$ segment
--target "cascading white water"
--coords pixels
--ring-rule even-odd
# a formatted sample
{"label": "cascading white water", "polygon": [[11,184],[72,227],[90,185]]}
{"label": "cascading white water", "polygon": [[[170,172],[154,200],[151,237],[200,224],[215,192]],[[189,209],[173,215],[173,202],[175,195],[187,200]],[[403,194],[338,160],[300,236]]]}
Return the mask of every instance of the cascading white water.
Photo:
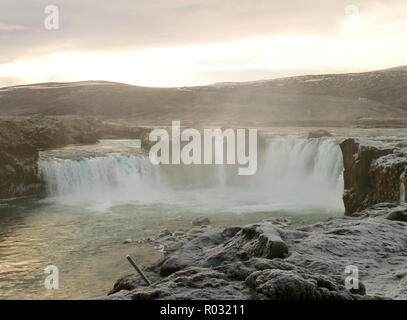
{"label": "cascading white water", "polygon": [[259,171],[259,178],[262,188],[267,190],[272,198],[278,198],[281,205],[295,209],[303,207],[309,207],[324,208],[330,211],[343,211],[342,195],[343,191],[343,157],[339,146],[332,139],[297,139],[281,138],[271,140],[268,145],[264,159]]}
{"label": "cascading white water", "polygon": [[318,210],[334,212],[343,212],[342,196],[343,188],[343,163],[341,149],[332,139],[317,139],[311,140],[285,137],[269,140],[264,151],[259,149],[259,161],[256,175],[249,177],[237,176],[236,168],[218,165],[208,166],[201,165],[193,166],[153,166],[146,156],[120,153],[77,160],[48,158],[40,161],[39,166],[40,175],[46,184],[48,197],[64,204],[82,204],[102,203],[110,205],[138,202],[180,203],[185,206],[196,206],[220,208],[232,211],[261,211],[276,210],[301,211]]}
{"label": "cascading white water", "polygon": [[46,183],[47,195],[60,201],[75,204],[98,202],[103,202],[122,203],[128,201],[143,201],[156,199],[157,193],[159,191],[158,186],[162,185],[161,178],[158,172],[158,168],[151,165],[148,158],[137,155],[127,154],[108,154],[110,155],[81,159],[82,160],[59,159],[48,159],[40,160],[39,165],[39,170],[40,176]]}

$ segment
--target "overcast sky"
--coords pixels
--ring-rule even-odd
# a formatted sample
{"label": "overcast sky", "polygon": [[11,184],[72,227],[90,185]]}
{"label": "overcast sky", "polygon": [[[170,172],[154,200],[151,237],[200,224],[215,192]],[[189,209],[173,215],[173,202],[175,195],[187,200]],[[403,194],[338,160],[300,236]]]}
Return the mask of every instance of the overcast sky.
{"label": "overcast sky", "polygon": [[[227,81],[248,81],[295,75],[340,72],[359,72],[403,65],[407,65],[407,0],[307,0],[133,0],[117,0],[110,2],[95,0],[0,0],[0,86],[52,81],[107,80],[150,86],[173,86],[196,85]],[[48,4],[56,5],[59,10],[59,30],[47,30],[43,22],[48,15],[44,11]]]}

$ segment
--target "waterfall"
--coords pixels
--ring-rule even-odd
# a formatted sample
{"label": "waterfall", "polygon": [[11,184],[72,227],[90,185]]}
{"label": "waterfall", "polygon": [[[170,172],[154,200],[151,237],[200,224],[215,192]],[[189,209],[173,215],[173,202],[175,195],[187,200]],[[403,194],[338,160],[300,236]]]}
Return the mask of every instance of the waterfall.
{"label": "waterfall", "polygon": [[343,188],[343,160],[340,148],[332,139],[300,139],[280,138],[271,140],[267,147],[266,153],[262,160],[259,171],[259,178],[257,182],[260,182],[261,186],[275,196],[284,200],[289,207],[298,203],[298,207],[304,206],[315,207],[324,207],[328,210],[342,210],[343,206],[342,198]]}
{"label": "waterfall", "polygon": [[39,174],[46,184],[47,195],[51,198],[65,199],[67,203],[97,202],[109,200],[113,202],[123,202],[133,200],[155,200],[159,190],[158,186],[163,185],[160,182],[159,168],[151,165],[148,158],[130,154],[110,154],[108,155],[82,159],[78,160],[64,159],[48,159],[40,160],[39,165]]}
{"label": "waterfall", "polygon": [[304,209],[337,212],[343,212],[342,194],[343,190],[343,162],[341,150],[333,139],[304,139],[284,137],[270,139],[263,150],[259,150],[257,174],[250,176],[238,176],[236,167],[225,165],[167,165],[155,166],[150,163],[148,157],[129,153],[117,153],[77,160],[50,158],[41,159],[39,163],[39,173],[46,186],[48,199],[69,204],[89,204],[101,202],[110,205],[137,202],[163,203],[175,201],[186,206],[190,205],[206,207],[217,204],[219,208],[226,208],[230,210],[253,210],[258,211],[277,210],[300,211]]}
{"label": "waterfall", "polygon": [[401,174],[400,179],[400,204],[406,203],[406,192],[405,188],[406,178],[406,173],[407,171],[405,171]]}

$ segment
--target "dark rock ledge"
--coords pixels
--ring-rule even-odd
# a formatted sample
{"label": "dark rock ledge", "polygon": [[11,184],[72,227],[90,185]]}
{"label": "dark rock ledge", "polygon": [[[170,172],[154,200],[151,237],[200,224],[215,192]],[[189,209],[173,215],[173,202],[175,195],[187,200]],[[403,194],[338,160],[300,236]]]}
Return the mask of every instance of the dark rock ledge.
{"label": "dark rock ledge", "polygon": [[[117,281],[109,295],[99,299],[295,299],[380,299],[384,298],[407,299],[407,237],[405,217],[407,206],[398,206],[390,204],[382,204],[359,213],[358,217],[346,217],[333,219],[327,222],[290,230],[268,222],[240,227],[232,227],[221,230],[208,227],[190,241],[180,236],[178,249],[173,246],[174,234],[163,233],[155,240],[165,246],[165,258],[157,264],[146,269],[146,274],[154,284],[147,288],[138,275],[129,275]],[[344,287],[345,269],[349,264],[359,268],[360,285],[358,290],[349,291]],[[166,247],[167,242],[172,244]]]}
{"label": "dark rock ledge", "polygon": [[386,202],[399,204],[405,202],[407,187],[407,152],[406,145],[400,144],[382,142],[356,139],[351,138],[344,141],[340,144],[342,150],[344,163],[344,193],[343,198],[345,209],[345,215],[351,215],[356,212],[363,210],[375,204]]}

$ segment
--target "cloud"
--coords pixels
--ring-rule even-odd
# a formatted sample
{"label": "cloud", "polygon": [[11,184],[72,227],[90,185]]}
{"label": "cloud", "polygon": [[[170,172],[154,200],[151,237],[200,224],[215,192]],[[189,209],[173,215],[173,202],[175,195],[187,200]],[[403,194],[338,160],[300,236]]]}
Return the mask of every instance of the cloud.
{"label": "cloud", "polygon": [[[204,70],[206,64],[214,65],[220,69],[207,71],[216,74],[227,67],[238,68],[240,61],[242,70],[254,70],[289,69],[287,65],[279,65],[279,61],[270,62],[266,55],[271,51],[269,44],[252,46],[246,39],[259,38],[270,39],[270,43],[281,37],[295,36],[299,39],[321,39],[313,43],[317,48],[294,51],[296,47],[287,47],[285,56],[297,55],[296,60],[306,64],[310,59],[301,59],[305,56],[315,54],[315,60],[330,54],[327,45],[340,52],[332,52],[335,56],[343,54],[342,63],[352,67],[361,61],[361,56],[367,52],[362,45],[367,45],[372,50],[369,60],[369,69],[377,58],[377,67],[384,65],[382,57],[374,54],[376,50],[396,58],[394,63],[400,63],[403,55],[406,56],[404,38],[407,31],[407,4],[405,0],[366,0],[352,1],[357,8],[360,22],[357,29],[346,28],[348,16],[344,9],[350,4],[349,0],[338,0],[334,1],[318,0],[309,1],[297,0],[278,1],[274,0],[170,0],[140,1],[116,0],[114,4],[97,0],[55,0],[51,2],[59,7],[60,17],[60,29],[51,31],[44,28],[45,8],[50,2],[46,0],[2,0],[0,12],[0,66],[34,59],[46,59],[55,54],[66,52],[76,52],[93,53],[98,55],[148,51],[167,48],[176,48],[180,54],[187,56],[190,46],[206,47],[216,46],[210,53],[216,56],[211,58],[199,56],[194,59],[186,59],[185,68],[189,66],[193,70],[200,61]],[[226,57],[219,48],[225,44],[243,40],[247,43],[246,48],[235,53],[228,51]],[[309,69],[308,65],[296,66],[298,70]],[[257,59],[263,62],[261,66],[251,63]],[[381,49],[383,40],[386,44],[386,50]],[[163,54],[157,61],[166,60]],[[321,69],[325,65],[313,66]],[[347,46],[354,45],[353,49]]]}
{"label": "cloud", "polygon": [[[43,0],[34,1],[30,0],[1,0],[0,21],[6,26],[23,26],[31,31],[17,35],[10,33],[1,35],[2,50],[11,51],[10,57],[17,57],[27,50],[32,50],[48,52],[63,47],[79,50],[100,50],[105,51],[130,48],[143,48],[231,41],[256,35],[268,34],[297,33],[320,35],[331,35],[338,31],[338,27],[345,16],[345,7],[349,4],[347,0],[326,1],[322,0],[306,1],[300,0],[282,1],[260,0],[176,0],[134,1],[118,0],[113,4],[96,0],[83,1],[79,0],[56,0],[52,2],[60,8],[60,31],[51,31],[44,29],[43,22],[45,17],[44,9],[48,2]],[[392,13],[399,12],[398,8],[404,4],[404,0],[383,1],[363,0],[361,10],[391,8]],[[394,16],[386,17],[387,21]]]}

